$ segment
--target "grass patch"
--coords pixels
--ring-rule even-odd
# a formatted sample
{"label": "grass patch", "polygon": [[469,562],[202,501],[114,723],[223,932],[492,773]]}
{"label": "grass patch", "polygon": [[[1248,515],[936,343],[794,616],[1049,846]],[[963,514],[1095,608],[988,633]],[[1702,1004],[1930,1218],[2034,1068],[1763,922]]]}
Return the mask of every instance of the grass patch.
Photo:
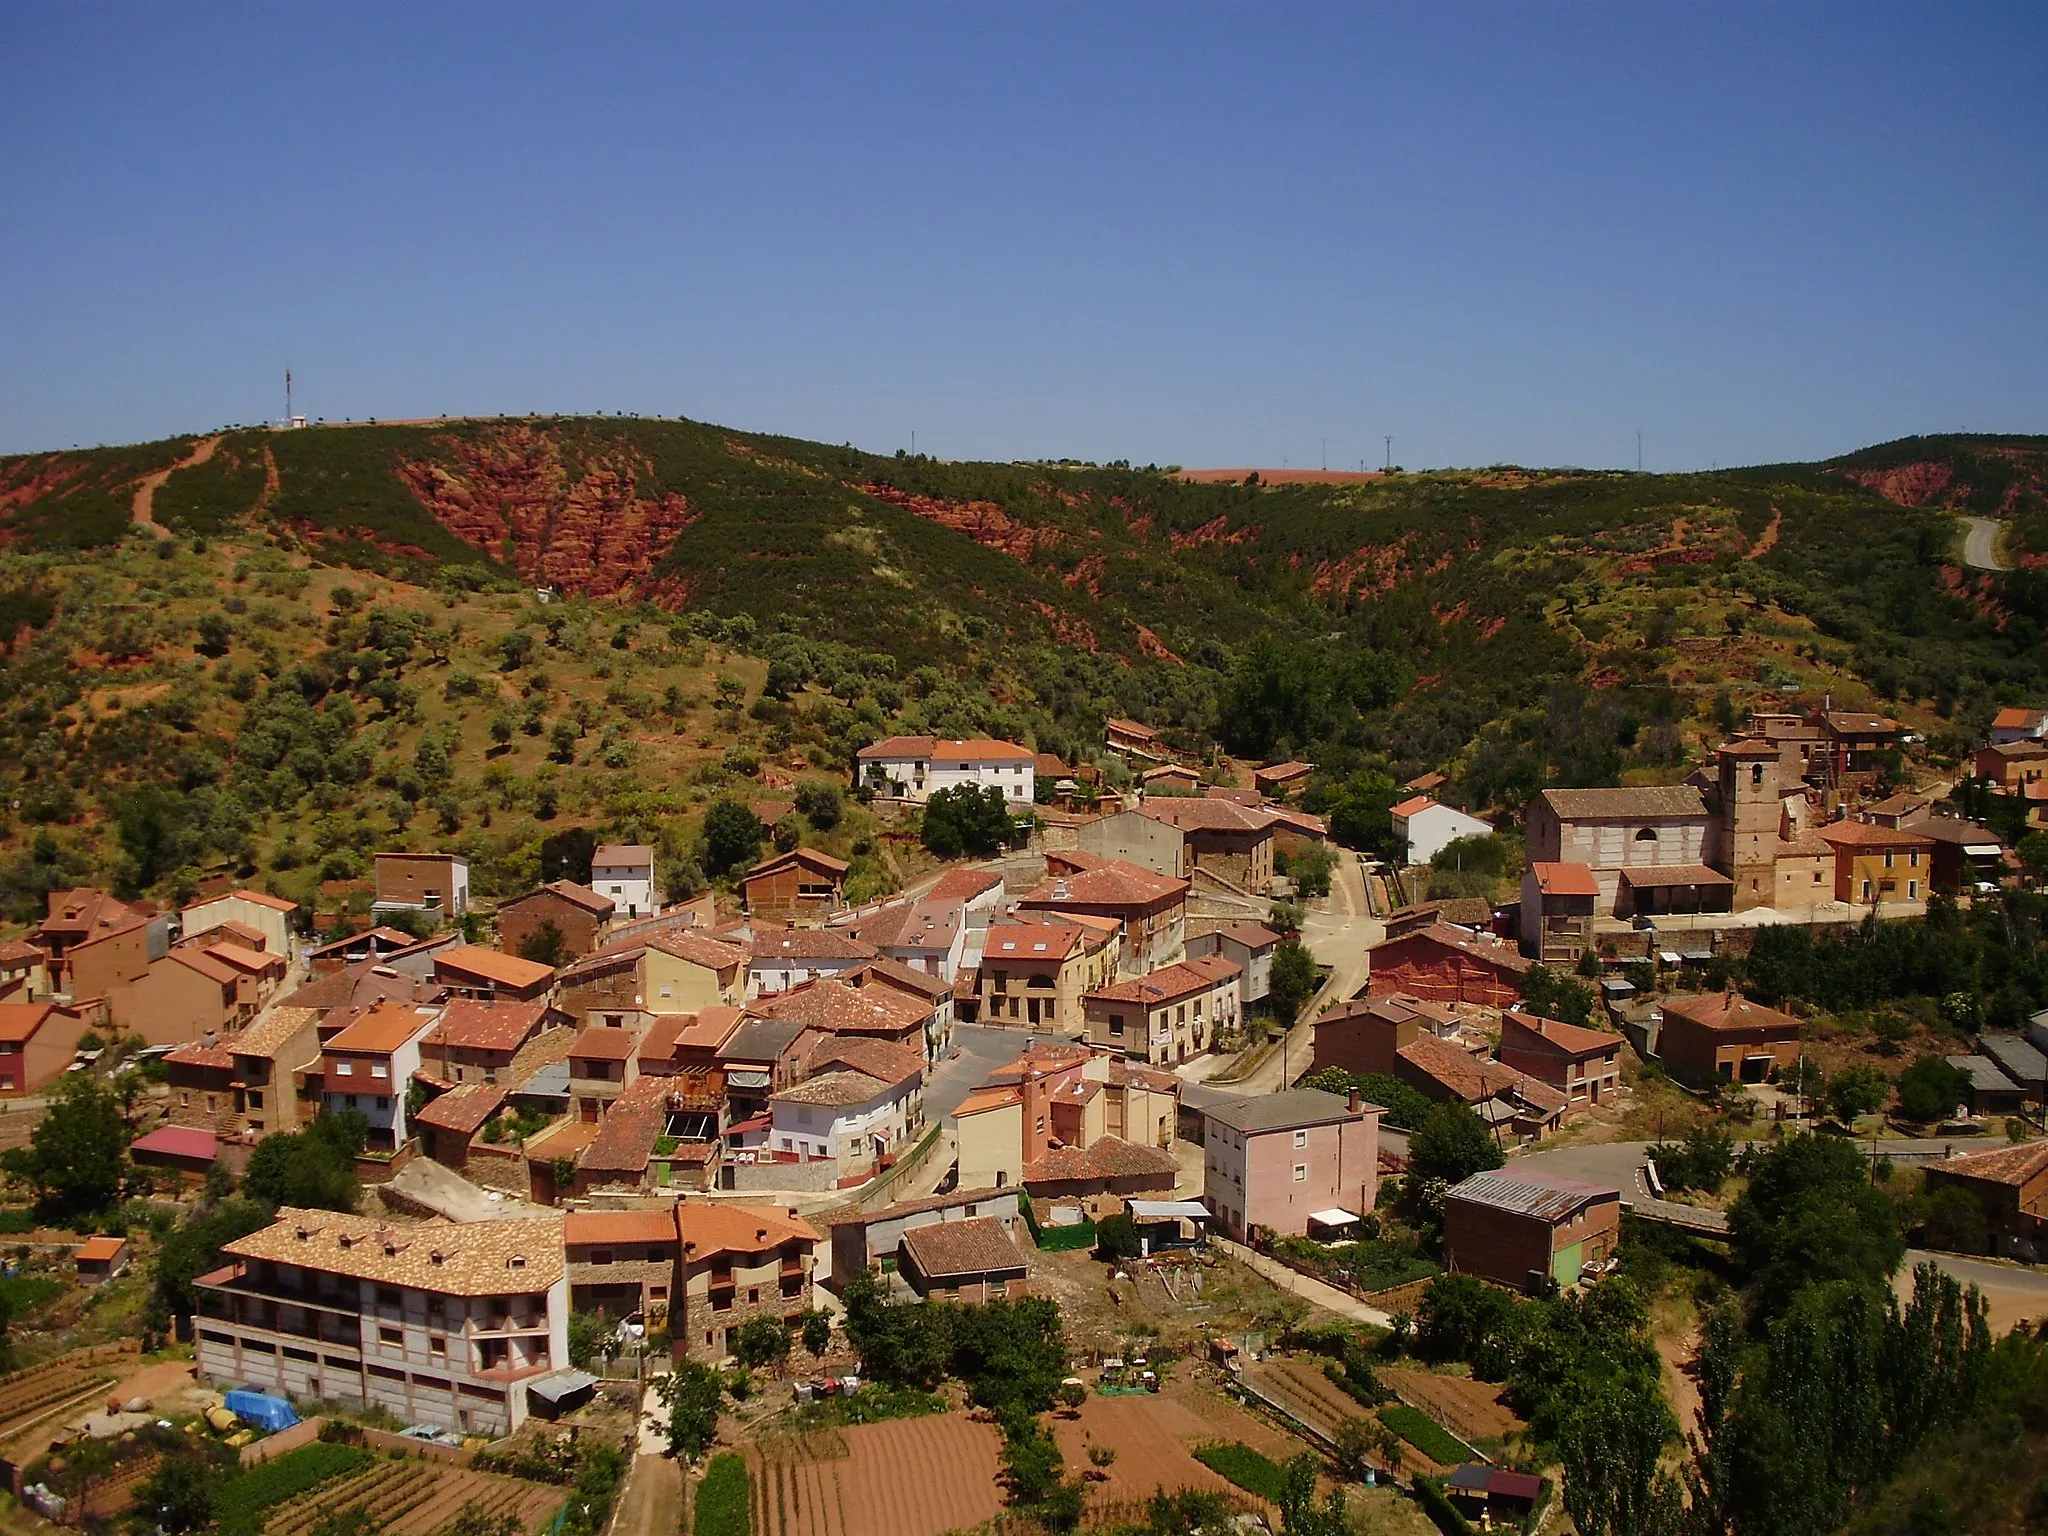
{"label": "grass patch", "polygon": [[880,1422],[884,1420],[932,1415],[946,1411],[948,1406],[945,1397],[911,1387],[899,1387],[870,1383],[852,1393],[819,1399],[794,1409],[790,1417],[793,1424],[806,1428],[831,1428]]}
{"label": "grass patch", "polygon": [[1475,1458],[1471,1448],[1419,1410],[1406,1404],[1393,1404],[1379,1409],[1378,1416],[1387,1428],[1439,1465],[1453,1466]]}
{"label": "grass patch", "polygon": [[1236,1486],[1272,1503],[1278,1504],[1284,1491],[1285,1475],[1279,1464],[1241,1441],[1223,1441],[1200,1446],[1193,1451],[1194,1458]]}
{"label": "grass patch", "polygon": [[0,1278],[0,1306],[5,1306],[8,1315],[16,1319],[25,1319],[64,1292],[66,1287],[62,1281],[44,1274],[21,1273]]}
{"label": "grass patch", "polygon": [[330,1480],[354,1472],[374,1460],[370,1452],[359,1447],[333,1442],[317,1441],[235,1475],[220,1490],[215,1499],[215,1517],[224,1531],[258,1531],[263,1513]]}
{"label": "grass patch", "polygon": [[254,508],[263,491],[266,475],[261,456],[261,436],[251,433],[225,438],[209,461],[173,473],[155,492],[152,510],[156,522],[189,534],[218,534],[242,522]]}
{"label": "grass patch", "polygon": [[751,1527],[750,1506],[750,1481],[744,1457],[738,1453],[726,1452],[712,1457],[696,1493],[692,1526],[693,1536],[749,1536]]}

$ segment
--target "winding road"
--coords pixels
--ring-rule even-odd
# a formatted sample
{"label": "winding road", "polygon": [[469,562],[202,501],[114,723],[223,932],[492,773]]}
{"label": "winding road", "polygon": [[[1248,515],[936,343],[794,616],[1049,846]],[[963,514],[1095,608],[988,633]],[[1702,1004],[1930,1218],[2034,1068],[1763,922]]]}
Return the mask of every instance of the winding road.
{"label": "winding road", "polygon": [[2004,526],[1999,520],[1984,517],[1968,516],[1963,519],[1967,526],[1964,556],[1965,564],[1976,569],[1997,572],[2009,569],[2009,565],[2000,559],[1997,550],[1998,537]]}

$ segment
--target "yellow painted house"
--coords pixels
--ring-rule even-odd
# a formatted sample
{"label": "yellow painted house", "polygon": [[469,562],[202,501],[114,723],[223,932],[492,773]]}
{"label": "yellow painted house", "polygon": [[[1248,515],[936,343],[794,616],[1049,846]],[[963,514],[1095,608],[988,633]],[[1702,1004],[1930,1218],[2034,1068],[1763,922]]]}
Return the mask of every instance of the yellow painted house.
{"label": "yellow painted house", "polygon": [[600,1022],[623,1022],[605,1016],[635,1012],[660,1015],[693,1014],[714,1006],[740,1007],[744,1002],[748,957],[742,948],[693,934],[663,934],[638,942],[596,951],[573,964],[560,977],[555,1005],[581,1025],[597,1017]]}
{"label": "yellow painted house", "polygon": [[1911,831],[1846,820],[1819,827],[1818,836],[1833,849],[1835,857],[1835,900],[1852,905],[1873,906],[1889,902],[1918,902],[1927,899],[1934,840]]}

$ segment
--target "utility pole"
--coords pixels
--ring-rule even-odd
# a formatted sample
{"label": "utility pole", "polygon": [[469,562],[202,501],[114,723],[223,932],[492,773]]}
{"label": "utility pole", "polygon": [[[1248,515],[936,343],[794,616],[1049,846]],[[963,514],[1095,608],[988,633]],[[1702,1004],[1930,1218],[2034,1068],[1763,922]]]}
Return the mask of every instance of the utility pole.
{"label": "utility pole", "polygon": [[1385,469],[1390,473],[1391,467],[1391,435],[1385,435],[1384,440],[1386,457],[1385,460]]}
{"label": "utility pole", "polygon": [[1636,433],[1637,461],[1637,472],[1641,474],[1643,467],[1643,454],[1642,450],[1643,434],[1642,429],[1637,429]]}
{"label": "utility pole", "polygon": [[1322,468],[1326,473],[1328,468],[1327,459],[1327,437],[1321,438],[1322,454]]}

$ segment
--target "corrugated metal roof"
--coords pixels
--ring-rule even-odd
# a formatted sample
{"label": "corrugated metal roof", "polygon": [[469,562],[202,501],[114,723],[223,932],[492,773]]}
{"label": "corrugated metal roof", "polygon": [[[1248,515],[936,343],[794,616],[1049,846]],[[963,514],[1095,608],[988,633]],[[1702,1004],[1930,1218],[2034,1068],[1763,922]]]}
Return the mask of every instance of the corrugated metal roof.
{"label": "corrugated metal roof", "polygon": [[1445,1197],[1554,1222],[1565,1220],[1590,1204],[1609,1198],[1619,1200],[1620,1192],[1616,1187],[1528,1172],[1502,1169],[1474,1174],[1450,1190]]}

